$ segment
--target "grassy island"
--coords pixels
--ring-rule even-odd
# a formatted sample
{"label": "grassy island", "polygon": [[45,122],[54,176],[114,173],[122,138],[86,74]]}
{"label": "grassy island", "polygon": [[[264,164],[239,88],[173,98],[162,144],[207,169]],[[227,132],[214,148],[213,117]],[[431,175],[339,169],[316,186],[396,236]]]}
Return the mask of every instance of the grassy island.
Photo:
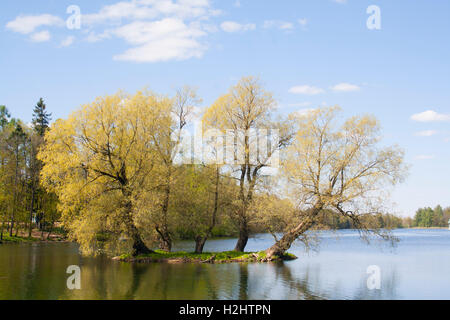
{"label": "grassy island", "polygon": [[295,255],[288,253],[280,257],[273,257],[269,260],[264,251],[258,252],[238,252],[234,251],[218,252],[191,253],[185,252],[166,252],[162,250],[157,250],[152,253],[134,257],[128,254],[121,255],[113,258],[115,260],[126,262],[149,263],[222,263],[245,262],[259,262],[280,261],[293,260],[298,258]]}

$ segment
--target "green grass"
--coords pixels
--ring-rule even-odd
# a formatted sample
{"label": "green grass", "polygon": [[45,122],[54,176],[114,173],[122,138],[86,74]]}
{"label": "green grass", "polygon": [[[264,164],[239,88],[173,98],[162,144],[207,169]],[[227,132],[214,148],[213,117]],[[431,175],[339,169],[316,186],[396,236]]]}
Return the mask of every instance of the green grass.
{"label": "green grass", "polygon": [[25,237],[15,236],[10,237],[8,234],[3,234],[3,240],[0,240],[1,241],[4,243],[13,243],[30,242],[39,241],[39,239]]}
{"label": "green grass", "polygon": [[[192,253],[180,251],[181,252],[167,252],[160,250],[156,250],[152,253],[133,257],[129,254],[125,254],[118,257],[116,259],[123,261],[162,262],[170,260],[177,260],[175,259],[186,260],[182,262],[198,262],[207,261],[213,257],[214,257],[214,262],[243,262],[260,261],[267,257],[265,251],[257,252],[238,252],[234,251],[216,252]],[[286,254],[281,260],[291,260],[296,258],[293,254]]]}

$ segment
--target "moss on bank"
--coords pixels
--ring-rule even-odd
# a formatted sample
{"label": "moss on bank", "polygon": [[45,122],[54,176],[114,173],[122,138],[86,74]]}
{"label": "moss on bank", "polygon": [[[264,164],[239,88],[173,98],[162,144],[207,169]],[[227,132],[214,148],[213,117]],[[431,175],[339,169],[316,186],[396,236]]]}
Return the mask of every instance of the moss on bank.
{"label": "moss on bank", "polygon": [[[184,252],[166,252],[161,250],[157,250],[153,253],[147,254],[134,257],[128,254],[125,254],[112,259],[125,262],[152,263],[156,262],[163,263],[222,263],[245,262],[268,262],[265,251],[257,252],[238,252],[234,251],[218,252],[205,252],[200,254]],[[280,261],[298,259],[294,254],[287,253],[281,257],[274,257],[269,261]]]}

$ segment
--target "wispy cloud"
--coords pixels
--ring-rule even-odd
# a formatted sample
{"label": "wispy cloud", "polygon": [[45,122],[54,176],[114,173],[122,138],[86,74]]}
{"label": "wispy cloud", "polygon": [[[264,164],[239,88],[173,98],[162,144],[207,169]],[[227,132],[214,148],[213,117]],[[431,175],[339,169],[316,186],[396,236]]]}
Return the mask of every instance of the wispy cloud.
{"label": "wispy cloud", "polygon": [[346,4],[347,2],[347,0],[331,0],[334,2],[340,4]]}
{"label": "wispy cloud", "polygon": [[437,131],[435,130],[426,130],[424,131],[420,131],[415,133],[416,136],[427,137],[429,137],[437,134]]}
{"label": "wispy cloud", "polygon": [[107,22],[119,22],[124,19],[132,20],[138,20],[153,19],[169,17],[174,17],[182,19],[205,19],[210,16],[218,15],[221,12],[212,8],[209,0],[181,1],[163,0],[165,1],[145,0],[139,1],[123,1],[110,5],[103,6],[97,13],[87,14],[83,14],[82,19],[82,23],[91,25],[100,24]]}
{"label": "wispy cloud", "polygon": [[335,92],[346,92],[359,91],[360,89],[361,88],[357,85],[352,84],[348,83],[340,83],[330,88]]}
{"label": "wispy cloud", "polygon": [[237,22],[233,21],[226,21],[222,23],[221,24],[220,26],[223,31],[231,33],[236,32],[252,30],[254,30],[256,29],[256,25],[254,24],[241,24]]}
{"label": "wispy cloud", "polygon": [[428,110],[426,111],[421,113],[413,114],[411,117],[412,120],[420,122],[450,122],[450,114],[441,114],[436,112],[432,110]]}
{"label": "wispy cloud", "polygon": [[290,30],[294,29],[294,24],[290,22],[278,20],[266,20],[265,22],[264,20],[263,28],[268,29],[274,28],[282,30]]}
{"label": "wispy cloud", "polygon": [[74,36],[69,36],[65,38],[60,44],[61,47],[67,47],[71,46],[74,42],[75,38]]}
{"label": "wispy cloud", "polygon": [[46,42],[50,40],[51,39],[51,35],[50,35],[49,31],[45,30],[45,31],[38,32],[33,34],[30,36],[30,40],[34,42]]}
{"label": "wispy cloud", "polygon": [[314,95],[320,94],[326,92],[321,88],[308,85],[298,85],[300,86],[295,86],[289,89],[289,92],[295,94]]}
{"label": "wispy cloud", "polygon": [[64,26],[64,21],[59,17],[48,14],[44,14],[40,15],[21,15],[6,24],[6,28],[14,32],[25,34],[29,34],[34,32],[38,28],[42,26]]}

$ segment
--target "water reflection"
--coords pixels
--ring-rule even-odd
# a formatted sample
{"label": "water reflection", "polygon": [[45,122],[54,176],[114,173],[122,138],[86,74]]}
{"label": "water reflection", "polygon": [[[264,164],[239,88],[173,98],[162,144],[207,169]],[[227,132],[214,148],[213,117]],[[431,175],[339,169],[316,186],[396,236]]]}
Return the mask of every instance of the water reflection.
{"label": "water reflection", "polygon": [[[253,263],[231,264],[133,264],[112,261],[107,258],[84,258],[79,255],[76,245],[63,243],[11,245],[0,245],[0,299],[242,299],[308,299],[446,299],[450,298],[450,277],[448,273],[450,266],[450,233],[402,231],[404,235],[398,249],[393,252],[365,246],[351,233],[347,233],[339,240],[325,236],[320,253],[305,253],[299,248],[293,249],[300,259],[283,263],[257,264]],[[65,271],[69,265],[79,265],[81,269],[81,290],[69,290],[66,286],[68,275]],[[368,290],[366,268],[370,265],[379,265],[381,272],[381,290]],[[248,243],[251,251],[266,247],[272,239],[261,237]],[[222,250],[228,240],[209,243]]]}

